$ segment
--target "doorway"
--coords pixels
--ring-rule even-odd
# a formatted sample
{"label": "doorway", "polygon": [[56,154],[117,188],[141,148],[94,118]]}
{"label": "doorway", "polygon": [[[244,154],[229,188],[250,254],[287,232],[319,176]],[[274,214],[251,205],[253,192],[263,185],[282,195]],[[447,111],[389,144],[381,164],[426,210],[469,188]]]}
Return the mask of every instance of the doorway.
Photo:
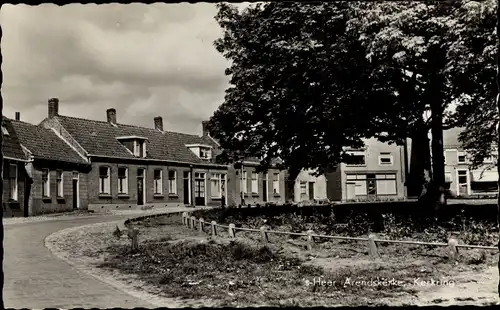
{"label": "doorway", "polygon": [[458,195],[460,196],[464,196],[468,195],[468,179],[467,170],[458,170]]}
{"label": "doorway", "polygon": [[312,182],[309,182],[309,186],[308,190],[309,198],[310,201],[314,200],[314,184],[316,183]]}
{"label": "doorway", "polygon": [[195,205],[198,206],[204,206],[206,205],[205,196],[205,173],[195,173]]}
{"label": "doorway", "polygon": [[356,183],[352,182],[348,182],[347,184],[346,197],[347,200],[351,200],[355,199],[355,193]]}
{"label": "doorway", "polygon": [[144,173],[145,173],[144,169],[140,168],[137,172],[137,205],[144,205],[145,201],[145,197],[144,196],[145,192],[144,187]]}
{"label": "doorway", "polygon": [[72,200],[73,208],[74,210],[79,209],[79,173],[77,172],[73,172],[72,183],[72,194],[73,192],[72,198],[73,196]]}
{"label": "doorway", "polygon": [[191,180],[189,171],[184,171],[183,174],[183,188],[184,204],[189,205],[191,204],[191,194],[190,196],[191,190],[191,184],[190,180]]}

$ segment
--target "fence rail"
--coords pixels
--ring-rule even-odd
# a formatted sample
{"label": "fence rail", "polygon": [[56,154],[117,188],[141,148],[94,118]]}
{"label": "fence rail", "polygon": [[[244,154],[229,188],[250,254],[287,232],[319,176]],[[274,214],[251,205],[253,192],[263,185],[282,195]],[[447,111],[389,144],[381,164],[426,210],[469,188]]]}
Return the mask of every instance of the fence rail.
{"label": "fence rail", "polygon": [[198,226],[202,232],[205,225],[211,225],[211,235],[217,235],[217,228],[226,229],[231,237],[234,238],[237,231],[257,232],[261,234],[262,242],[269,243],[268,234],[302,236],[307,238],[307,248],[312,250],[315,238],[322,239],[320,238],[354,241],[368,241],[369,252],[370,256],[375,257],[379,256],[377,247],[377,243],[387,243],[398,244],[419,245],[441,247],[447,247],[450,260],[455,261],[458,255],[457,248],[465,248],[489,250],[496,250],[499,248],[492,246],[471,245],[463,244],[458,244],[457,240],[453,238],[449,238],[448,243],[427,242],[408,240],[400,240],[378,239],[376,238],[375,234],[371,234],[367,237],[356,237],[336,236],[315,234],[312,230],[302,233],[269,230],[266,226],[261,227],[260,229],[237,227],[233,224],[225,225],[218,224],[214,221],[209,222],[205,222],[202,218],[198,219],[193,216],[189,216],[188,212],[184,212],[182,215],[182,224],[188,226],[193,229],[197,229]]}

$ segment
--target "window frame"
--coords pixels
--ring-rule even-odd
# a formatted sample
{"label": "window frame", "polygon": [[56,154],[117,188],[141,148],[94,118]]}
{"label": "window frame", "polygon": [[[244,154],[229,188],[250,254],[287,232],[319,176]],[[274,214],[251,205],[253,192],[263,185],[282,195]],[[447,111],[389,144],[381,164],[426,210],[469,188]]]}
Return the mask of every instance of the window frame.
{"label": "window frame", "polygon": [[[99,194],[102,195],[111,195],[111,168],[108,166],[99,166]],[[105,168],[106,170],[106,175],[104,178],[101,173],[101,169],[102,169]],[[108,190],[107,192],[106,190],[106,186]]]}
{"label": "window frame", "polygon": [[243,192],[245,194],[249,193],[248,192],[248,185],[247,176],[247,172],[246,170],[242,172],[241,179],[241,192]]}
{"label": "window frame", "polygon": [[346,162],[345,163],[346,166],[351,167],[355,167],[366,166],[366,152],[364,151],[347,151],[346,154],[353,156],[362,156],[363,158],[363,163],[361,164],[354,164]]}
{"label": "window frame", "polygon": [[[252,194],[258,194],[259,192],[258,183],[259,185],[258,178],[258,173],[254,171],[254,172],[251,173],[251,190]],[[254,177],[255,175],[255,179]]]}
{"label": "window frame", "polygon": [[280,173],[274,173],[273,176],[273,194],[276,195],[280,195]]}
{"label": "window frame", "polygon": [[[466,154],[465,152],[459,152],[461,151],[457,152],[457,163],[460,164],[465,164],[467,163],[467,159]],[[460,161],[460,157],[464,157],[464,161]]]}
{"label": "window frame", "polygon": [[[213,173],[211,174],[210,183],[211,188],[210,191],[211,198],[219,199],[222,198],[223,190],[223,182],[225,187],[226,174],[225,173],[217,172],[218,173]],[[217,185],[218,190],[218,194],[217,195],[213,195],[214,183],[214,181],[218,182]]]}
{"label": "window frame", "polygon": [[63,198],[64,196],[64,174],[63,170],[58,169],[57,171],[56,169],[56,197],[59,198]]}
{"label": "window frame", "polygon": [[[42,197],[45,198],[50,197],[50,169],[46,168],[43,168],[42,171]],[[45,171],[47,172],[46,175],[46,177],[44,177],[44,173]]]}
{"label": "window frame", "polygon": [[[15,201],[18,201],[19,198],[18,193],[19,195],[18,176],[18,165],[16,164],[9,164],[9,169],[10,167],[9,174],[10,190],[10,198]],[[12,167],[15,167],[15,173],[14,177],[12,177]]]}
{"label": "window frame", "polygon": [[[378,161],[380,166],[393,166],[394,164],[394,156],[389,152],[381,152],[378,157]],[[388,163],[383,163],[382,160],[383,158],[390,159],[390,162]]]}
{"label": "window frame", "polygon": [[[175,170],[168,170],[168,187],[169,195],[177,195],[177,171]],[[171,178],[171,173],[173,173],[173,178]]]}
{"label": "window frame", "polygon": [[[128,167],[120,167],[119,165],[117,173],[117,178],[118,180],[117,185],[118,195],[128,195],[129,191],[129,182],[128,184],[129,176],[129,171]],[[120,170],[125,171],[124,176],[120,176]],[[122,188],[122,190],[120,190],[120,185]]]}
{"label": "window frame", "polygon": [[[153,174],[153,182],[154,194],[157,195],[163,195],[163,169],[154,169]],[[156,172],[160,171],[159,178],[157,178],[156,173]],[[158,190],[159,188],[159,192]]]}

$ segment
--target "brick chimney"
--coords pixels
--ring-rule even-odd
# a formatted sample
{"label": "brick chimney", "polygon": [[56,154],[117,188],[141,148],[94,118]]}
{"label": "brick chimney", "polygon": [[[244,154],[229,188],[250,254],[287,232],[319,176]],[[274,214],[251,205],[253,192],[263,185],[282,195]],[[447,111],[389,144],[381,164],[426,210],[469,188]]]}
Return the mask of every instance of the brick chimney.
{"label": "brick chimney", "polygon": [[209,136],[208,130],[207,129],[208,121],[202,121],[202,135],[205,136]]}
{"label": "brick chimney", "polygon": [[57,98],[52,98],[48,100],[48,117],[51,118],[58,115],[59,101],[59,99]]}
{"label": "brick chimney", "polygon": [[107,116],[107,121],[110,123],[115,124],[117,123],[116,114],[116,110],[114,108],[110,108],[106,110]]}
{"label": "brick chimney", "polygon": [[158,117],[154,117],[154,125],[156,130],[163,131],[163,121],[161,116],[156,116]]}
{"label": "brick chimney", "polygon": [[18,121],[20,120],[20,112],[15,112],[15,120]]}

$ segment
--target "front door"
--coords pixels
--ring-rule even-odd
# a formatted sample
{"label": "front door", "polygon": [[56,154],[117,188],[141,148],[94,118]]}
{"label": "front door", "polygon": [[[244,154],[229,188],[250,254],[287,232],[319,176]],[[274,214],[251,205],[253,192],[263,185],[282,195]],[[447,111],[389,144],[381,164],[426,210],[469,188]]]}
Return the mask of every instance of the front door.
{"label": "front door", "polygon": [[314,200],[314,182],[309,182],[309,190],[308,188],[309,194],[309,199],[310,201]]}
{"label": "front door", "polygon": [[73,179],[72,182],[73,196],[73,202],[72,200],[73,205],[73,209],[76,210],[78,207],[78,181],[77,179]]}
{"label": "front door", "polygon": [[190,205],[190,184],[190,180],[189,171],[184,171],[183,185],[184,183],[183,188],[184,204],[189,205]]}
{"label": "front door", "polygon": [[203,173],[195,173],[195,205],[198,206],[205,206],[206,202],[205,201],[205,174]]}
{"label": "front door", "polygon": [[144,205],[144,169],[138,169],[137,180],[137,204],[140,205]]}

